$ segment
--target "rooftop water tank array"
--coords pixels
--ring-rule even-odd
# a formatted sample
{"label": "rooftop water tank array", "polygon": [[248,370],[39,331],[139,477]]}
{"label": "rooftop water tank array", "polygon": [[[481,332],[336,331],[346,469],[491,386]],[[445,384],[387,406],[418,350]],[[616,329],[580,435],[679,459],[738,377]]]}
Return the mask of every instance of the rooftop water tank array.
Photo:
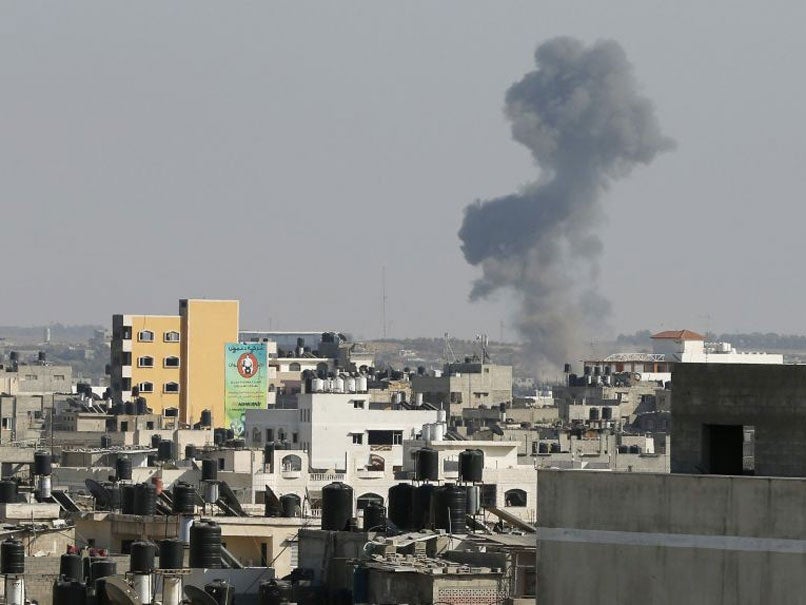
{"label": "rooftop water tank array", "polygon": [[221,528],[215,522],[202,520],[194,522],[190,529],[189,567],[194,568],[217,569],[222,567],[221,560]]}
{"label": "rooftop water tank array", "polygon": [[401,530],[407,530],[411,528],[413,493],[416,489],[414,486],[408,483],[400,483],[390,487],[388,491],[388,516],[390,521]]}
{"label": "rooftop water tank array", "polygon": [[439,459],[437,450],[429,448],[422,448],[415,451],[415,473],[417,481],[437,481],[439,476]]}
{"label": "rooftop water tank array", "polygon": [[353,516],[353,489],[348,485],[341,482],[333,482],[323,487],[322,492],[322,502],[321,529],[328,530],[342,531],[347,529],[350,521]]}

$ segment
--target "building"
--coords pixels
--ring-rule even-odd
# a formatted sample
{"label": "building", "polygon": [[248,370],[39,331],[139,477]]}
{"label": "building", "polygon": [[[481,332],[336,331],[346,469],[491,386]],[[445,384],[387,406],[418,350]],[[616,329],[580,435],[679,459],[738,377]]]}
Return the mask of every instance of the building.
{"label": "building", "polygon": [[140,396],[145,398],[148,406],[158,414],[168,408],[178,408],[181,421],[189,423],[198,422],[203,409],[212,409],[214,424],[222,425],[224,417],[224,397],[225,344],[238,341],[239,303],[234,300],[183,299],[179,301],[179,315],[113,315],[113,331],[111,349],[111,385],[113,400],[118,403]]}
{"label": "building", "polygon": [[467,359],[462,363],[446,364],[442,372],[422,375],[413,375],[411,379],[413,392],[422,395],[425,402],[450,411],[451,417],[461,417],[462,409],[498,406],[512,401],[512,367]]}
{"label": "building", "polygon": [[678,363],[674,369],[675,400],[672,409],[671,474],[538,470],[538,496],[537,603],[651,603],[774,603],[780,600],[803,602],[806,580],[801,571],[806,563],[806,429],[806,366],[781,365]]}

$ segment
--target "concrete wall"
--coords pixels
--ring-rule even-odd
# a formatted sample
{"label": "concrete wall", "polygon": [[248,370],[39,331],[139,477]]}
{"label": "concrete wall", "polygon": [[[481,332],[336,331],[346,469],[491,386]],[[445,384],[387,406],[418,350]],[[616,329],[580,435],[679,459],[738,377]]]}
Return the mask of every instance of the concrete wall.
{"label": "concrete wall", "polygon": [[638,605],[788,603],[806,603],[806,517],[806,480],[798,479],[693,475],[665,475],[542,470],[538,472],[538,507],[537,604],[576,603]]}
{"label": "concrete wall", "polygon": [[710,364],[678,364],[673,372],[674,404],[672,408],[672,472],[689,473],[709,472],[710,466],[708,452],[704,445],[704,425],[726,425],[755,426],[755,475],[784,476],[806,476],[806,366],[782,365],[722,365]]}

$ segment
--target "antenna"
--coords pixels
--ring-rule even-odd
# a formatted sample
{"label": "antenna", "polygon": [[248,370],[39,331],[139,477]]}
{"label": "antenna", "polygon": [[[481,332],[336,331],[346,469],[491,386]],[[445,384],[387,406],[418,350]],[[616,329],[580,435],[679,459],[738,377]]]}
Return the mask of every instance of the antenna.
{"label": "antenna", "polygon": [[444,336],[443,357],[447,363],[456,363],[457,359],[454,351],[451,345],[449,333],[445,331]]}
{"label": "antenna", "polygon": [[480,343],[481,351],[481,357],[482,363],[491,361],[488,350],[488,338],[487,334],[476,334],[476,341]]}
{"label": "antenna", "polygon": [[387,338],[387,332],[386,309],[387,298],[386,289],[385,270],[385,266],[382,266],[382,336],[384,340]]}

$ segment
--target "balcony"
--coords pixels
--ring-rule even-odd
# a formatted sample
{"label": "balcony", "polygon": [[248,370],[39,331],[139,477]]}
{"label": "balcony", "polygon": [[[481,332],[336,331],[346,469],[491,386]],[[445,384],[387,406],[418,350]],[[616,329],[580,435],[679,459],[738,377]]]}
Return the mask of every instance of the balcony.
{"label": "balcony", "polygon": [[311,473],[309,477],[311,483],[323,483],[340,482],[344,482],[345,477],[345,473]]}
{"label": "balcony", "polygon": [[384,470],[379,470],[362,468],[355,470],[355,474],[356,478],[361,479],[384,479],[385,474]]}

